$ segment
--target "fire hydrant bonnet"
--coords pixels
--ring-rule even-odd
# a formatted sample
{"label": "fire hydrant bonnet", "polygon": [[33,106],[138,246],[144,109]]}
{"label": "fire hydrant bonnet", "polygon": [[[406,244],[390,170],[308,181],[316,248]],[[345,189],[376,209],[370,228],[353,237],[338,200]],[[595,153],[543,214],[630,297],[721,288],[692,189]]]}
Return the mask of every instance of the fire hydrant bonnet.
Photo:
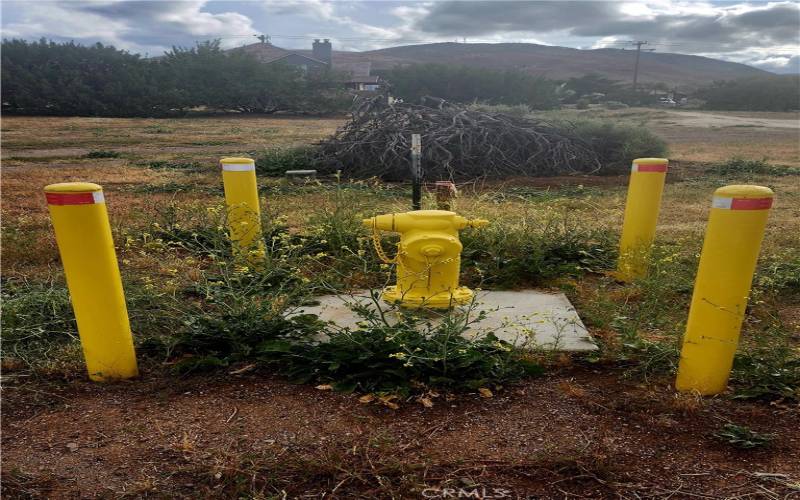
{"label": "fire hydrant bonnet", "polygon": [[[468,227],[482,227],[488,224],[487,220],[477,219],[469,220],[453,212],[440,210],[420,210],[403,213],[381,215],[363,220],[363,224],[374,231],[376,250],[383,260],[397,265],[397,284],[384,289],[382,297],[386,302],[412,308],[422,307],[444,309],[469,302],[474,294],[469,288],[459,286],[460,254],[463,247],[458,236],[458,231]],[[380,246],[379,234],[380,230],[400,233],[401,239],[397,246],[397,255],[392,259],[387,258]]]}

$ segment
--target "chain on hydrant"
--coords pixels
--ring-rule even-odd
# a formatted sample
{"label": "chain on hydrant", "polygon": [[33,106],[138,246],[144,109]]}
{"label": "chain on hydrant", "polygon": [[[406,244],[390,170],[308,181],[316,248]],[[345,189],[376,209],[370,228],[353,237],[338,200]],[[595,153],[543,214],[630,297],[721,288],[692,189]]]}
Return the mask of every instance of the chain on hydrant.
{"label": "chain on hydrant", "polygon": [[[365,226],[372,229],[374,246],[381,260],[387,263],[396,263],[397,284],[384,289],[382,295],[383,301],[411,308],[422,307],[444,309],[469,302],[473,296],[473,291],[466,287],[459,286],[460,254],[463,247],[459,239],[459,231],[467,227],[485,227],[489,222],[480,218],[469,220],[453,212],[438,210],[421,210],[403,213],[381,215],[363,220]],[[390,259],[381,247],[380,230],[401,233],[396,256]]]}

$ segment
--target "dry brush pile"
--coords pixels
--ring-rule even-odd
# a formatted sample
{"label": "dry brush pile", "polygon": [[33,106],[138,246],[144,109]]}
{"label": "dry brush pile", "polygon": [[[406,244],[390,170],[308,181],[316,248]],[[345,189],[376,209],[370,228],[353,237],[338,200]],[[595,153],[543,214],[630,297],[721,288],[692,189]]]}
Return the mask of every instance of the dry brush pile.
{"label": "dry brush pile", "polygon": [[401,103],[387,104],[385,97],[379,96],[365,101],[355,109],[351,120],[332,137],[320,143],[315,155],[315,162],[320,170],[329,173],[339,170],[349,178],[379,177],[385,180],[400,180],[410,177],[409,161],[411,136],[415,132],[422,135],[422,166],[428,179],[458,179],[484,177],[541,176],[597,172],[602,166],[601,158],[590,143],[567,129],[539,120],[526,119],[468,109],[437,98],[424,98],[422,104]]}

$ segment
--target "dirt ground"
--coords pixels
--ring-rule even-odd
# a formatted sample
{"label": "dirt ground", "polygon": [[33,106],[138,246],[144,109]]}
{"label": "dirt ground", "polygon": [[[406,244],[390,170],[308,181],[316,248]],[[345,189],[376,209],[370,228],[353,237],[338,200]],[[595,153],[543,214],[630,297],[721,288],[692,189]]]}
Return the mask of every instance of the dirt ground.
{"label": "dirt ground", "polygon": [[[142,380],[101,386],[73,377],[43,377],[2,367],[2,491],[4,498],[458,498],[674,498],[800,498],[800,409],[796,404],[735,401],[726,396],[702,399],[673,392],[670,379],[632,379],[623,364],[601,365],[563,358],[543,377],[503,388],[488,399],[472,394],[433,397],[432,409],[411,399],[397,410],[359,402],[359,397],[287,383],[280,375],[238,370],[240,365],[207,377],[175,378],[160,367],[144,366]],[[4,222],[26,227],[32,242],[15,253],[3,252],[3,273],[28,277],[58,264],[40,189],[47,183],[86,179],[101,183],[115,201],[109,204],[114,225],[135,213],[146,213],[163,200],[192,200],[203,194],[135,191],[144,186],[170,183],[203,185],[217,182],[215,163],[219,157],[284,146],[306,144],[331,133],[342,120],[244,117],[173,120],[7,117],[2,121],[2,207]],[[703,165],[737,155],[800,167],[800,146],[797,127],[773,125],[798,119],[795,114],[702,114],[656,110],[622,110],[642,118],[669,143],[676,176],[695,176]],[[676,202],[663,208],[663,230],[671,235],[696,234],[706,216],[708,187],[693,188],[671,183],[665,196]],[[800,190],[794,177],[774,178],[781,192],[769,231],[773,246],[792,244],[800,217]],[[610,190],[592,212],[600,220],[619,218],[624,177],[535,179],[532,186],[586,185]],[[769,446],[753,450],[738,450],[714,435],[727,422],[773,436]],[[144,167],[153,160],[195,161],[210,167],[197,175]],[[311,202],[289,196],[269,201],[277,210],[301,212]],[[99,149],[122,152],[121,158],[91,159],[84,156]]]}
{"label": "dirt ground", "polygon": [[[203,498],[264,490],[265,496],[361,498],[368,497],[443,498],[444,489],[506,491],[509,498],[689,498],[789,498],[800,467],[800,412],[791,406],[739,403],[674,395],[667,381],[645,389],[609,370],[572,365],[542,378],[506,388],[489,400],[473,395],[436,399],[432,409],[410,402],[397,411],[359,403],[357,396],[326,392],[261,375],[166,380],[158,378],[107,386],[78,382],[9,387],[4,390],[3,451],[5,493],[11,497],[24,497],[27,493],[50,498],[141,496]],[[774,446],[758,451],[737,451],[714,437],[712,432],[727,420],[775,435]]]}

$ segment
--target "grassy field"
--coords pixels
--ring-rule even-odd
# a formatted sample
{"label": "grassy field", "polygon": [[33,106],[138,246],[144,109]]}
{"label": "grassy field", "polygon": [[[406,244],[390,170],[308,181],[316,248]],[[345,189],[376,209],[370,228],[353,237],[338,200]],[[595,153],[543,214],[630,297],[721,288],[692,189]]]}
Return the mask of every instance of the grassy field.
{"label": "grassy field", "polygon": [[[285,326],[275,318],[287,307],[316,294],[380,286],[387,277],[358,222],[361,217],[408,209],[408,186],[329,179],[303,185],[260,177],[270,264],[258,272],[232,260],[225,237],[218,158],[307,145],[333,132],[343,119],[244,117],[176,119],[120,119],[4,117],[2,124],[3,406],[3,488],[10,497],[126,496],[286,498],[302,496],[443,498],[445,489],[508,491],[511,497],[734,497],[747,495],[780,498],[797,492],[800,478],[798,387],[800,376],[800,149],[797,128],[736,122],[719,127],[721,113],[708,123],[680,112],[628,109],[616,111],[570,111],[567,117],[594,116],[647,126],[668,142],[672,164],[664,196],[651,277],[629,285],[618,284],[603,273],[613,267],[625,198],[627,176],[585,176],[464,183],[455,210],[493,222],[486,230],[464,233],[464,282],[487,289],[545,288],[565,292],[601,347],[599,354],[570,356],[539,352],[524,357],[544,369],[541,377],[512,377],[519,365],[500,357],[492,345],[472,347],[482,362],[462,365],[464,378],[485,372],[484,392],[455,382],[449,386],[400,386],[393,392],[378,382],[382,372],[362,382],[355,394],[331,391],[318,366],[348,364],[335,356],[353,347],[344,338],[338,353],[310,348],[281,363],[253,354],[261,335]],[[675,394],[671,386],[712,192],[732,182],[767,185],[776,192],[729,393],[705,399]],[[87,383],[42,189],[48,183],[80,180],[104,186],[143,374],[133,383],[99,385]],[[748,120],[796,121],[796,114],[728,114]],[[432,347],[412,332],[400,332],[426,349]],[[423,365],[406,369],[427,381]],[[374,349],[386,348],[380,331]],[[291,384],[300,373],[309,383]]]}

